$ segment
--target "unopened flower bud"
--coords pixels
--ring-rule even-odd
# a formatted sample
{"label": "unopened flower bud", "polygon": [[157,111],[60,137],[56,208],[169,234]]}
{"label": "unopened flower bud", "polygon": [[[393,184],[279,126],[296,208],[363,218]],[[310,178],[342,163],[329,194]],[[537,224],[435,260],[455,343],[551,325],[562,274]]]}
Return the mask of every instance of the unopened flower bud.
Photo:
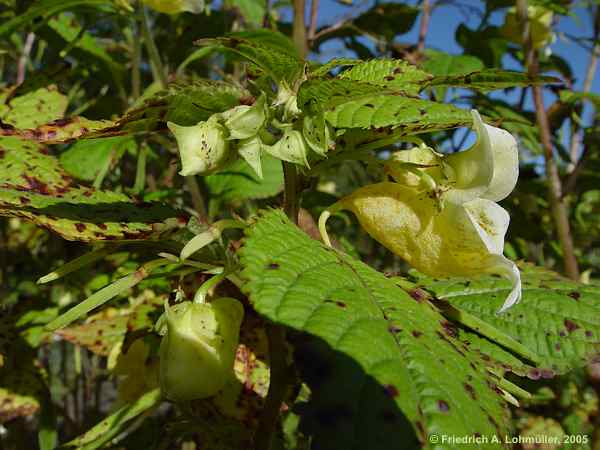
{"label": "unopened flower bud", "polygon": [[163,337],[160,348],[160,384],[163,395],[167,399],[179,402],[210,397],[219,392],[233,375],[233,366],[239,338],[239,332],[244,313],[242,304],[233,298],[223,297],[204,304],[188,302],[178,304],[171,308],[165,303],[166,333]]}
{"label": "unopened flower bud", "polygon": [[256,101],[253,106],[243,105],[235,107],[221,114],[225,120],[225,125],[229,132],[229,139],[247,139],[256,136],[260,130],[264,127],[267,116],[267,112],[265,96],[263,93]]}
{"label": "unopened flower bud", "polygon": [[278,159],[307,167],[309,166],[307,158],[308,147],[300,131],[289,129],[284,132],[282,137],[273,145],[269,146],[265,146],[265,150]]}
{"label": "unopened flower bud", "polygon": [[184,176],[209,174],[226,166],[231,160],[233,156],[227,138],[225,128],[219,123],[217,115],[213,115],[207,121],[201,122],[194,126],[180,126],[168,121],[167,126],[174,135],[177,141],[182,162],[182,169],[179,173]]}

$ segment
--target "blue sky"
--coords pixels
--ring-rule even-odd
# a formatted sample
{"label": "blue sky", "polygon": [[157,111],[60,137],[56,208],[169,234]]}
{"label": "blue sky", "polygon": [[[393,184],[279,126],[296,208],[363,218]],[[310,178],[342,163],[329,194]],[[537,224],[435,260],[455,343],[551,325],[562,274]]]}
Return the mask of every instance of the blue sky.
{"label": "blue sky", "polygon": [[[574,89],[581,91],[590,56],[588,51],[569,38],[574,37],[590,38],[593,30],[591,18],[587,10],[581,7],[574,7],[571,16],[557,16],[556,39],[550,47],[551,51],[567,60],[570,64],[576,79]],[[444,5],[435,9],[430,24],[425,46],[453,54],[462,54],[462,49],[454,39],[456,28],[462,23],[472,29],[478,28],[480,16],[465,8],[461,9],[450,5]],[[367,0],[359,1],[355,0],[352,6],[343,5],[333,0],[320,0],[318,26],[330,25],[344,19],[354,17],[372,7],[375,2]],[[347,52],[340,43],[331,42],[322,46],[319,59],[323,62],[335,57],[348,56]],[[396,37],[398,42],[413,43],[417,41],[419,26],[418,18],[409,33]],[[502,25],[506,11],[498,10],[490,18],[492,25]],[[460,3],[483,11],[483,2],[479,0],[462,0]],[[509,55],[503,61],[505,68],[520,70],[519,66]],[[600,93],[600,77],[597,72],[592,85],[592,92]],[[586,105],[583,116],[584,122],[589,123],[592,111],[590,105]],[[547,93],[544,99],[547,105],[554,101],[554,95]],[[524,107],[532,109],[531,99],[528,98]],[[410,0],[403,3],[414,5],[419,3],[415,0]],[[509,100],[513,100],[519,92],[509,94]],[[505,92],[501,91],[491,94],[507,96]],[[307,10],[310,6],[310,0],[307,0]],[[472,141],[472,137],[467,141],[467,145]],[[364,44],[370,45],[367,39]]]}
{"label": "blue sky", "polygon": [[[574,42],[568,40],[565,35],[581,37],[590,37],[592,33],[592,19],[584,8],[574,8],[572,17],[559,16],[557,29],[559,33],[556,40],[551,46],[552,52],[562,56],[570,62],[577,77],[576,89],[581,88],[585,72],[589,59],[589,53]],[[476,28],[480,19],[476,14],[470,13],[466,14],[458,8],[450,5],[443,5],[436,9],[431,19],[426,42],[427,46],[450,53],[457,54],[462,53],[462,48],[455,42],[454,35],[456,29],[462,22],[470,28]],[[331,24],[348,17],[352,17],[370,8],[374,3],[370,1],[355,2],[353,6],[345,6],[333,0],[320,0],[319,25]],[[396,38],[402,42],[416,42],[418,33],[419,19],[417,19],[411,31]],[[336,45],[330,45],[323,48],[326,60],[341,54],[341,47]],[[498,11],[491,16],[492,23],[496,25],[502,25],[504,15],[504,11]],[[462,4],[468,4],[483,10],[482,2],[475,0],[463,0]],[[596,74],[592,90],[600,93],[600,77]],[[414,1],[405,2],[413,5],[418,2]],[[505,62],[510,65],[510,60]]]}

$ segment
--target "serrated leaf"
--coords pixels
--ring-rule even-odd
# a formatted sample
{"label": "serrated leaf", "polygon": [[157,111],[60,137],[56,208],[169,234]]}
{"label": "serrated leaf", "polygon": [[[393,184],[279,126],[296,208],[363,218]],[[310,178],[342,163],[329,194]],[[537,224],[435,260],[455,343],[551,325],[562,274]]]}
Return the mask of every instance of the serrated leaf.
{"label": "serrated leaf", "polygon": [[443,52],[428,49],[426,52],[427,59],[423,65],[423,69],[435,76],[444,76],[471,73],[483,69],[484,65],[480,59],[474,56],[466,55],[453,55]]}
{"label": "serrated leaf", "polygon": [[320,78],[315,78],[302,83],[299,90],[297,99],[298,107],[303,110],[318,112],[326,108],[330,108],[345,102],[354,97],[361,97],[378,93],[382,91],[381,87],[372,84],[360,82],[355,80]]}
{"label": "serrated leaf", "polygon": [[237,201],[249,199],[257,199],[270,197],[279,193],[283,188],[283,172],[280,160],[264,153],[262,160],[263,179],[258,178],[254,170],[244,160],[239,160],[218,173],[203,177],[212,196],[218,197],[225,201]]}
{"label": "serrated leaf", "polygon": [[17,97],[9,98],[11,91],[5,91],[0,94],[0,123],[4,123],[0,129],[5,128],[6,126],[18,128],[33,128],[46,123],[63,117],[68,103],[67,97],[58,92],[55,86],[44,87]]}
{"label": "serrated leaf", "polygon": [[141,239],[150,238],[176,226],[179,214],[168,206],[155,202],[136,204],[128,197],[121,193],[77,186],[61,167],[56,158],[48,154],[47,150],[39,144],[22,140],[15,137],[0,137],[0,215],[24,218],[57,233],[67,240],[92,241],[98,240]]}
{"label": "serrated leaf", "polygon": [[450,280],[434,280],[419,276],[418,282],[438,298],[485,321],[516,340],[540,357],[541,361],[536,370],[526,373],[531,378],[548,377],[584,366],[600,354],[600,287],[580,284],[567,280],[550,271],[527,265],[522,271],[523,295],[522,301],[503,314],[497,315],[496,312],[510,291],[510,286],[499,278],[485,277],[475,280],[454,279]]}
{"label": "serrated leaf", "polygon": [[67,142],[82,137],[91,137],[114,136],[122,134],[115,126],[115,122],[102,120],[98,121],[94,120],[90,120],[83,117],[75,117],[67,119],[58,119],[54,121],[40,125],[30,129],[25,128],[19,129],[12,126],[6,126],[0,127],[0,137],[18,137],[27,140],[51,144]]}
{"label": "serrated leaf", "polygon": [[426,86],[455,87],[460,87],[487,91],[507,88],[512,87],[562,83],[562,81],[556,77],[546,76],[537,76],[533,77],[526,73],[502,70],[498,69],[488,69],[477,72],[473,72],[468,74],[443,76],[433,78]]}
{"label": "serrated leaf", "polygon": [[[281,211],[271,211],[263,214],[249,230],[241,255],[245,288],[255,309],[271,320],[307,335],[307,339],[315,341],[317,350],[306,356],[315,376],[313,380],[312,417],[305,417],[314,431],[313,444],[318,447],[348,449],[404,448],[412,437],[407,433],[406,420],[412,422],[416,434],[425,441],[430,434],[472,435],[476,433],[503,436],[508,427],[504,405],[482,363],[446,329],[446,321],[428,302],[417,302],[390,280],[361,262],[323,246],[292,225]],[[443,449],[463,448],[458,444],[447,443]],[[489,443],[488,449],[503,448],[502,444]],[[440,448],[433,444],[424,443],[425,448]]]}
{"label": "serrated leaf", "polygon": [[365,96],[360,99],[348,101],[326,111],[325,116],[332,126],[339,128],[379,128],[388,127],[405,135],[442,130],[446,129],[471,125],[472,119],[469,111],[461,109],[449,104],[437,103],[425,100],[397,95],[376,95],[374,96]]}
{"label": "serrated leaf", "polygon": [[302,75],[304,64],[289,46],[289,39],[279,33],[264,30],[262,31],[234,33],[227,37],[212,39],[202,39],[196,43],[203,46],[213,46],[220,50],[234,53],[253,63],[272,77],[275,82],[285,81],[290,87]]}
{"label": "serrated leaf", "polygon": [[330,71],[338,67],[353,66],[362,62],[361,60],[341,57],[339,58],[335,58],[331,60],[324,64],[311,68],[310,73],[311,78],[317,78],[326,76]]}
{"label": "serrated leaf", "polygon": [[375,59],[354,66],[340,74],[338,78],[365,82],[393,90],[398,90],[411,95],[417,95],[421,89],[421,86],[433,78],[430,74],[421,70],[405,61],[401,60],[385,59]]}
{"label": "serrated leaf", "polygon": [[209,80],[197,80],[188,82],[173,82],[165,89],[155,93],[114,121],[93,121],[80,117],[60,119],[32,129],[0,128],[0,136],[15,136],[46,143],[62,143],[78,138],[94,138],[127,135],[166,129],[166,122],[170,121],[183,126],[191,126],[209,118],[212,114],[223,111],[240,104],[241,99],[250,95],[246,90],[225,82]]}

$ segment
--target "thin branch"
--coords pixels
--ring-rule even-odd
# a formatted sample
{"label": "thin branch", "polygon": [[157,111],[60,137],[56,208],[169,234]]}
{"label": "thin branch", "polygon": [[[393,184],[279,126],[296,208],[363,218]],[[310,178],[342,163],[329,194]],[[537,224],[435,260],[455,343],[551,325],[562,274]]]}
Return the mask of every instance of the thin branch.
{"label": "thin branch", "polygon": [[254,445],[256,450],[270,450],[272,445],[279,418],[281,407],[287,388],[288,372],[289,372],[286,360],[285,329],[281,326],[270,324],[266,329],[269,346],[270,380],[269,389],[256,433]]}
{"label": "thin branch", "polygon": [[[562,197],[562,186],[554,155],[548,118],[543,102],[541,86],[533,86],[532,89],[538,127],[540,132],[541,141],[544,151],[545,169],[548,185],[548,198],[555,227],[563,254],[566,275],[575,280],[579,280],[579,270],[577,261],[575,257],[574,248],[567,209]],[[523,35],[526,55],[525,60],[525,65],[530,76],[536,77],[539,72],[537,54],[532,43],[527,12],[528,12],[527,0],[517,0],[517,12]]]}
{"label": "thin branch", "polygon": [[311,41],[315,38],[317,25],[318,14],[319,4],[319,0],[311,0],[311,7],[310,24],[309,28],[308,37],[309,41]]}
{"label": "thin branch", "polygon": [[422,55],[425,49],[425,42],[428,30],[430,19],[431,13],[431,9],[430,0],[423,0],[422,8],[422,12],[419,32],[417,48],[417,52]]}
{"label": "thin branch", "polygon": [[[584,95],[590,92],[593,81],[595,77],[598,60],[600,56],[600,41],[598,40],[600,32],[600,8],[597,8],[594,16],[594,35],[593,39],[595,43],[591,51],[590,57],[583,85],[583,93]],[[581,138],[581,131],[579,126],[575,121],[571,120],[572,131],[571,132],[569,156],[570,154],[571,163],[567,169],[567,171],[573,173],[579,159],[583,160],[584,155],[579,156],[579,146]],[[574,185],[574,181],[570,183]]]}
{"label": "thin branch", "polygon": [[35,34],[31,32],[27,34],[24,45],[23,50],[18,62],[17,74],[16,83],[18,85],[24,82],[26,74],[27,61],[28,61],[35,39]]}

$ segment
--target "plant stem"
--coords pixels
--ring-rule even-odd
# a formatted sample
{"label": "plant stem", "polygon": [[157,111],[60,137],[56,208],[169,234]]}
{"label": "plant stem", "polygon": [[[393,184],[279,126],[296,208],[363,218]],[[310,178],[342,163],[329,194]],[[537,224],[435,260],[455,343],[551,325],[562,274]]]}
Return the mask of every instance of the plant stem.
{"label": "plant stem", "polygon": [[195,176],[189,176],[185,177],[185,181],[190,192],[191,197],[193,206],[198,215],[198,219],[203,223],[207,223],[208,219],[206,206],[198,183]]}
{"label": "plant stem", "polygon": [[298,178],[296,168],[294,164],[287,162],[282,162],[283,166],[284,180],[284,210],[287,216],[296,224],[298,223],[299,197],[298,199]]}
{"label": "plant stem", "polygon": [[417,51],[421,56],[425,49],[425,42],[428,30],[429,22],[431,14],[431,8],[429,0],[423,0],[422,9],[422,13],[420,25],[418,41],[417,47]]}
{"label": "plant stem", "polygon": [[131,74],[131,95],[134,101],[138,99],[141,94],[141,54],[142,50],[141,45],[141,40],[139,34],[139,24],[133,19],[133,27],[132,45]]}
{"label": "plant stem", "polygon": [[293,20],[293,39],[299,54],[302,59],[306,58],[307,50],[306,28],[305,21],[305,0],[293,0],[294,19]]}
{"label": "plant stem", "polygon": [[270,379],[268,392],[255,436],[255,450],[270,450],[272,447],[273,439],[277,426],[282,403],[287,389],[288,371],[288,367],[286,361],[285,330],[283,327],[273,324],[269,324],[266,329],[269,346]]}
{"label": "plant stem", "polygon": [[[590,56],[585,78],[583,84],[583,94],[589,93],[591,89],[593,81],[595,77],[598,60],[600,56],[600,41],[598,40],[600,33],[600,7],[597,7],[594,17],[594,29],[593,38],[594,44]],[[580,130],[579,125],[573,120],[571,120],[571,125],[572,129],[571,134],[569,155],[570,153],[571,163],[568,168],[568,172],[573,172],[577,166],[577,164],[579,157]]]}
{"label": "plant stem", "polygon": [[308,38],[311,42],[314,38],[316,33],[317,25],[318,14],[319,4],[319,0],[311,0],[311,7],[310,22],[308,36]]}
{"label": "plant stem", "polygon": [[27,34],[21,55],[18,62],[17,74],[16,83],[18,85],[24,82],[26,76],[26,72],[27,64],[35,39],[35,34],[31,32]]}
{"label": "plant stem", "polygon": [[[565,271],[568,277],[575,280],[579,280],[579,268],[575,255],[567,208],[562,195],[562,186],[554,155],[548,116],[543,103],[542,91],[540,86],[532,86],[533,97],[536,113],[537,122],[544,151],[545,169],[548,186],[548,197],[550,208],[558,238],[563,254]],[[536,50],[533,48],[527,13],[527,0],[517,0],[518,17],[523,34],[525,50],[525,65],[529,74],[533,77],[537,77],[539,70]]]}
{"label": "plant stem", "polygon": [[160,82],[163,88],[167,87],[168,81],[158,50],[152,36],[149,25],[149,19],[146,7],[142,5],[140,9],[141,13],[141,25],[142,33],[146,47],[156,81]]}

